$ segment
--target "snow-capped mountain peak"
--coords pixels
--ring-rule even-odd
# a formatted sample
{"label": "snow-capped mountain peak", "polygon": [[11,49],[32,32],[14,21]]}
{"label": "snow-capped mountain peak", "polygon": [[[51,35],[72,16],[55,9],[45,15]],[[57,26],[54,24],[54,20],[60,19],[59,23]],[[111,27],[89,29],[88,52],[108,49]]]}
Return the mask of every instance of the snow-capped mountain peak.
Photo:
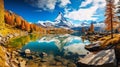
{"label": "snow-capped mountain peak", "polygon": [[55,20],[55,26],[60,27],[71,27],[69,28],[73,27],[73,25],[70,21],[69,23],[60,11],[56,19]]}
{"label": "snow-capped mountain peak", "polygon": [[68,21],[63,17],[63,15],[60,11],[56,19],[54,20],[57,21],[62,21],[60,20],[64,21]]}

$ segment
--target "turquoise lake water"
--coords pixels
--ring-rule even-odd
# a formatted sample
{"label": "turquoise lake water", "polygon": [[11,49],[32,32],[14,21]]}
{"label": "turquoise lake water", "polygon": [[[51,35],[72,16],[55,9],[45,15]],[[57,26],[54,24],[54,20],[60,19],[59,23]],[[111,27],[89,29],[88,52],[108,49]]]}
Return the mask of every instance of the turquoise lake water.
{"label": "turquoise lake water", "polygon": [[22,51],[26,50],[24,49],[29,49],[33,52],[37,52],[42,53],[40,52],[45,52],[50,55],[51,54],[57,56],[55,55],[61,56],[65,56],[77,54],[78,55],[83,55],[87,54],[88,51],[84,49],[84,46],[89,44],[89,41],[88,40],[84,40],[84,43],[80,36],[76,36],[68,34],[65,35],[48,35],[42,37],[42,38],[35,40],[37,41],[32,41],[28,43],[24,46],[22,47]]}

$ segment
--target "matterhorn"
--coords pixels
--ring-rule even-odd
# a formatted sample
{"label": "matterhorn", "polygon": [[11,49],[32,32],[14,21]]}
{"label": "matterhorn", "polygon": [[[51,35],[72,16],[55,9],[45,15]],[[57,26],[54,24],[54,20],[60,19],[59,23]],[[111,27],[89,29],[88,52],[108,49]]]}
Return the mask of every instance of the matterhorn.
{"label": "matterhorn", "polygon": [[69,23],[60,11],[56,19],[55,20],[55,27],[65,27],[72,28],[73,26],[73,25],[70,21]]}

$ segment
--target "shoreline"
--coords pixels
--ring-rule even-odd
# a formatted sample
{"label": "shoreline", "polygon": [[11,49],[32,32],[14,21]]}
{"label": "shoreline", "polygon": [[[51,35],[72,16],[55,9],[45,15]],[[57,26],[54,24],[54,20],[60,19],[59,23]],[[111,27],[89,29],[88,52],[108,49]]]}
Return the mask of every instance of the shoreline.
{"label": "shoreline", "polygon": [[[76,67],[76,64],[66,59],[59,56],[54,57],[52,56],[47,56],[44,58],[43,56],[43,58],[36,54],[32,55],[30,55],[27,57],[25,57],[21,56],[21,50],[15,49],[17,50],[10,50],[13,48],[9,49],[9,48],[5,46],[9,46],[5,44],[9,42],[9,40],[11,40],[12,39],[21,37],[20,34],[9,34],[9,35],[5,37],[1,37],[1,39],[5,40],[3,41],[5,42],[0,45],[1,49],[2,50],[3,50],[2,53],[4,53],[4,56],[0,56],[1,57],[3,57],[5,61],[1,61],[4,62],[6,67],[26,67],[27,64],[29,67],[29,64],[37,65],[35,64],[42,66],[48,65],[49,66],[54,67],[59,66],[64,67],[68,66],[66,67],[72,67],[70,66],[75,67]],[[28,57],[32,57],[34,59],[29,60]],[[27,32],[25,35],[21,35],[24,36],[28,35],[28,34]],[[0,67],[4,67],[5,66],[0,66]],[[4,49],[2,49],[3,47]],[[51,62],[52,60],[52,64]],[[47,59],[48,58],[50,59]]]}

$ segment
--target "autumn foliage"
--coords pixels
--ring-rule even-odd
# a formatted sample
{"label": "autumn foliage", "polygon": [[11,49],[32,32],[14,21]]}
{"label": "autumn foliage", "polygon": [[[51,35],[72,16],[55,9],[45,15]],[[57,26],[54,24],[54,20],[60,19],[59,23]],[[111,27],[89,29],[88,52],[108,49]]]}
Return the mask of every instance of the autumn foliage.
{"label": "autumn foliage", "polygon": [[114,12],[115,9],[114,0],[110,2],[107,2],[106,7],[106,11],[105,15],[106,19],[105,17],[106,30],[109,31],[112,29],[111,26],[111,21],[112,23],[113,29],[115,30],[119,25],[118,21],[115,19],[118,19],[116,15],[115,14],[115,10]]}
{"label": "autumn foliage", "polygon": [[6,23],[12,26],[13,27],[18,28],[25,31],[31,32],[35,31],[43,33],[45,33],[45,29],[38,26],[37,25],[28,23],[28,22],[21,17],[16,14],[11,12],[12,11],[5,11],[5,23]]}
{"label": "autumn foliage", "polygon": [[5,23],[13,27],[13,28],[17,28],[24,31],[31,32],[29,33],[33,32],[37,31],[37,32],[51,34],[61,34],[74,32],[71,30],[69,30],[61,28],[56,28],[52,27],[52,28],[47,27],[49,28],[45,28],[35,25],[37,24],[31,24],[29,23],[20,16],[19,16],[16,14],[10,11],[5,11]]}
{"label": "autumn foliage", "polygon": [[94,26],[92,22],[91,25],[89,29],[89,32],[92,33],[94,32]]}

